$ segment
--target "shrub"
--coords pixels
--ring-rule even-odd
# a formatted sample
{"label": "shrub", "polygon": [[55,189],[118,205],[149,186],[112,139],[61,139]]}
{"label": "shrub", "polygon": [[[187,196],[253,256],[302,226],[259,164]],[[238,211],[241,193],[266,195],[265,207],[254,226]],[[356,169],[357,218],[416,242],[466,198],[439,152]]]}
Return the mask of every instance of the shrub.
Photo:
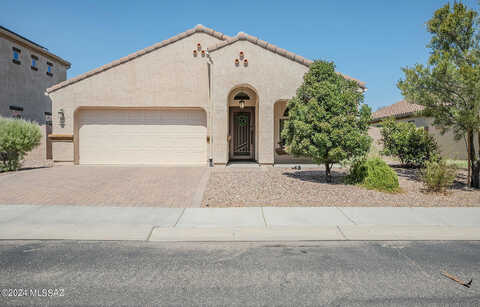
{"label": "shrub", "polygon": [[381,134],[384,147],[382,154],[399,158],[402,164],[408,166],[424,166],[430,159],[439,155],[438,146],[434,138],[421,128],[417,129],[414,124],[406,122],[397,122],[392,118],[382,122]]}
{"label": "shrub", "polygon": [[447,188],[451,187],[456,176],[457,169],[456,165],[448,164],[446,160],[440,159],[442,160],[435,160],[427,161],[425,168],[421,172],[421,178],[427,191],[436,192],[445,192]]}
{"label": "shrub", "polygon": [[20,163],[26,153],[30,151],[35,147],[40,144],[41,136],[42,136],[41,131],[38,125],[34,123],[19,119],[9,119],[0,117],[0,169],[4,171],[11,171],[16,170],[20,167]]}
{"label": "shrub", "polygon": [[347,184],[359,184],[369,189],[373,189],[381,191],[394,192],[400,191],[398,177],[394,170],[389,167],[381,158],[370,158],[369,159],[355,162],[352,166],[346,180]]}

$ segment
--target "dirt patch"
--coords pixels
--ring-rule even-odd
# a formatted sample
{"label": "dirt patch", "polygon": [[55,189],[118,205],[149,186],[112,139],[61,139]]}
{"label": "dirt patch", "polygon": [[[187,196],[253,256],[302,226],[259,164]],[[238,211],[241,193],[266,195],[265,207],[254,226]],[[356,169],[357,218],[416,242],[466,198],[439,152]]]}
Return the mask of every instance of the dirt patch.
{"label": "dirt patch", "polygon": [[354,186],[343,184],[347,169],[337,168],[333,170],[334,183],[326,183],[324,171],[322,168],[299,170],[276,168],[265,169],[261,168],[216,169],[212,171],[202,203],[202,207],[232,207],[255,206],[362,206],[425,207],[448,206],[480,206],[480,190],[470,190],[466,185],[466,171],[460,171],[453,186],[446,195],[433,193],[423,193],[423,186],[418,177],[418,170],[393,167],[399,177],[400,186],[403,192],[397,194],[385,193]]}

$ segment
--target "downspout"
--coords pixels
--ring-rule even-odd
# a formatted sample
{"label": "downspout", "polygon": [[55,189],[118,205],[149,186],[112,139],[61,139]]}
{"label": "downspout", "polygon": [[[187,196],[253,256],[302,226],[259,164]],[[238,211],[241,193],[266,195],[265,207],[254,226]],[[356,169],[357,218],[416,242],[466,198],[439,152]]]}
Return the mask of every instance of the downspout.
{"label": "downspout", "polygon": [[207,49],[206,54],[206,55],[208,59],[207,63],[208,83],[208,90],[209,118],[209,132],[208,130],[210,142],[209,143],[209,157],[208,161],[210,167],[214,167],[213,154],[213,144],[214,118],[213,114],[214,110],[212,103],[212,75],[211,66],[213,63],[209,55],[208,51]]}

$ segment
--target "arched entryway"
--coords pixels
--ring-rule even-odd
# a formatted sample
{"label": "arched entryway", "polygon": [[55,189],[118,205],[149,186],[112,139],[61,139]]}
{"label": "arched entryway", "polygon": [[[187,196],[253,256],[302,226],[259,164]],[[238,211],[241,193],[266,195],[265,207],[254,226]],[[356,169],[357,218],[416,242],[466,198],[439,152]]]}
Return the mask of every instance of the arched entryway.
{"label": "arched entryway", "polygon": [[251,87],[247,85],[242,85],[234,88],[230,93],[228,99],[228,133],[229,159],[230,161],[247,160],[254,161],[258,160],[257,143],[258,145],[258,97],[255,90]]}

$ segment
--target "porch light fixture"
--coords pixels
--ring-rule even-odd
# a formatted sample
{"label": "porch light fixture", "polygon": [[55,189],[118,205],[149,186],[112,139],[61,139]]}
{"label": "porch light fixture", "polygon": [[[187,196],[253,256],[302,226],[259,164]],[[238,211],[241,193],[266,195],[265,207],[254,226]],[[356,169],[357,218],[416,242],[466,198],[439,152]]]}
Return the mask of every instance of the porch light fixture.
{"label": "porch light fixture", "polygon": [[235,95],[234,100],[239,102],[239,106],[241,110],[242,109],[245,107],[246,100],[250,100],[250,97],[246,94],[243,92],[239,92],[239,93]]}

